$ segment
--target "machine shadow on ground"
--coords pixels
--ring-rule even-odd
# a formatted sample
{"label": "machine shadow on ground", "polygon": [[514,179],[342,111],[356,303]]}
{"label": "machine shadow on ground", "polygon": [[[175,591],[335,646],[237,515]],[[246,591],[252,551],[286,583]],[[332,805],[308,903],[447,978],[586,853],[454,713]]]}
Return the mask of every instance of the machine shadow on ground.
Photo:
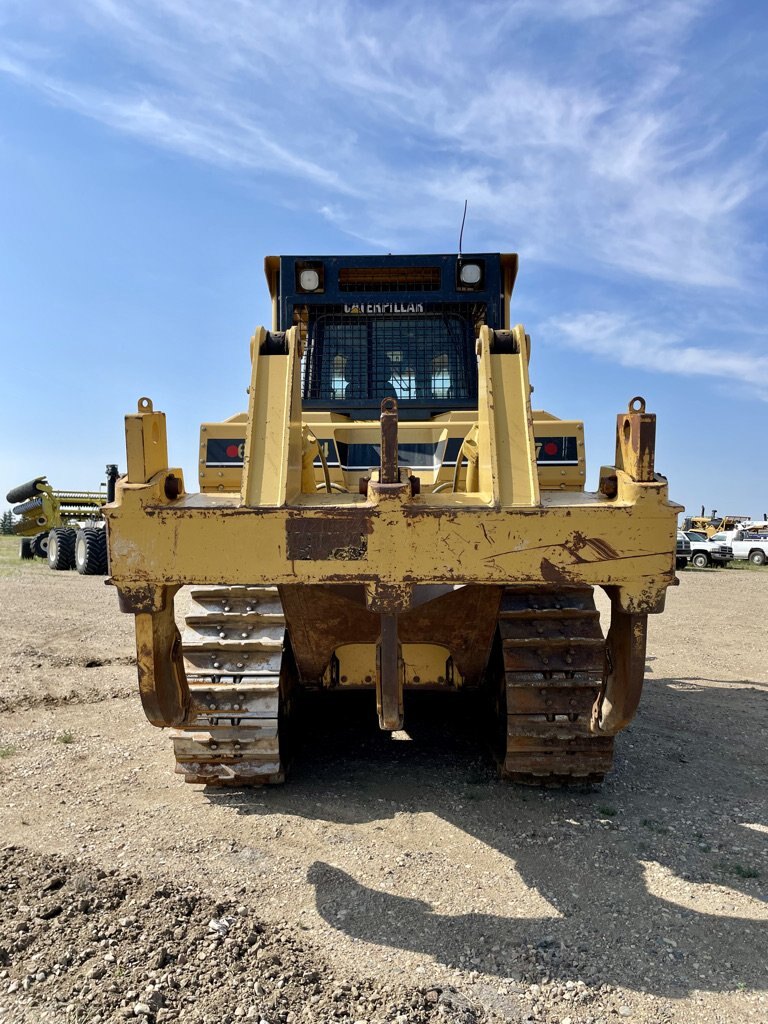
{"label": "machine shadow on ground", "polygon": [[[397,742],[378,730],[371,693],[342,695],[312,706],[300,724],[299,751],[288,787],[253,791],[205,791],[211,801],[242,815],[282,814],[348,825],[390,819],[401,813],[430,812],[507,857],[527,887],[547,900],[559,916],[542,918],[473,913],[455,916],[436,913],[428,902],[365,886],[338,866],[316,861],[309,870],[318,912],[330,926],[356,939],[431,956],[450,967],[467,967],[467,949],[484,972],[510,978],[534,961],[554,976],[590,978],[660,995],[682,996],[695,989],[713,991],[767,987],[768,927],[760,908],[768,878],[765,834],[744,826],[755,821],[768,779],[763,742],[766,712],[758,703],[762,688],[724,690],[699,686],[694,680],[656,680],[648,684],[640,719],[617,741],[616,769],[601,788],[557,790],[512,786],[498,781],[484,741],[483,721],[472,706],[445,695],[412,695],[405,705],[409,742]],[[676,904],[652,895],[646,865],[669,871],[680,881],[681,900]],[[722,916],[695,910],[696,893],[709,884],[726,887]],[[735,749],[718,733],[719,746],[708,745],[726,708],[739,744]],[[455,864],[472,884],[472,865]],[[511,906],[510,893],[501,891],[498,906]],[[696,827],[699,816],[711,823],[706,834]]]}

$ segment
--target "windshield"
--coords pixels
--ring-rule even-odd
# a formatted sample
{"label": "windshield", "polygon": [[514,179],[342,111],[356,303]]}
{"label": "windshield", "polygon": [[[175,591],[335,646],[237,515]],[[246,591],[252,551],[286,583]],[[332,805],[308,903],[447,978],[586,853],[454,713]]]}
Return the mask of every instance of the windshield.
{"label": "windshield", "polygon": [[427,311],[419,315],[363,315],[326,307],[312,312],[309,317],[306,352],[303,369],[303,398],[330,403],[380,403],[383,398],[394,397],[400,402],[428,404],[439,402],[473,402],[477,394],[477,363],[474,349],[475,317],[462,308]]}

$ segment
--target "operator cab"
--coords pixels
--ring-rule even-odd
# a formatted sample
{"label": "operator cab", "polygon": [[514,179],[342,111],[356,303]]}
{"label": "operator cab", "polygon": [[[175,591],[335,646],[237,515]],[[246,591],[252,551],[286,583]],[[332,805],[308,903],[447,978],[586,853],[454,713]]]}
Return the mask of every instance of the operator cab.
{"label": "operator cab", "polygon": [[478,254],[474,255],[267,257],[265,268],[273,301],[273,329],[285,330],[298,325],[304,347],[302,366],[302,405],[308,411],[330,411],[356,420],[379,419],[382,398],[395,397],[402,420],[424,420],[450,411],[476,409],[478,390],[475,345],[480,326],[507,329],[509,300],[517,270],[516,255]]}

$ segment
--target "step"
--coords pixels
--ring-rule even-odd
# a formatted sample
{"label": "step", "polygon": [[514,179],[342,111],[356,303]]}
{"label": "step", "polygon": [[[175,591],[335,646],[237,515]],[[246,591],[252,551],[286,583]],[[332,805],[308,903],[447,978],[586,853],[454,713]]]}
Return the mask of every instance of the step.
{"label": "step", "polygon": [[262,676],[267,677],[279,676],[281,670],[282,654],[282,647],[260,647],[244,650],[240,647],[231,647],[209,644],[195,649],[183,651],[185,669],[188,680],[201,677],[208,680],[215,680],[233,676],[250,678]]}
{"label": "step", "polygon": [[224,650],[236,648],[244,650],[282,650],[286,626],[282,623],[272,626],[259,623],[250,628],[239,628],[235,626],[224,626],[206,621],[193,627],[187,627],[182,636],[182,645],[185,650],[199,648],[205,648],[213,650]]}
{"label": "step", "polygon": [[556,617],[559,615],[568,616],[583,614],[597,615],[591,588],[587,590],[565,591],[533,593],[522,591],[519,594],[507,588],[502,597],[499,617],[504,618],[511,615],[538,612],[544,616],[550,614]]}
{"label": "step", "polygon": [[207,728],[199,730],[173,729],[169,731],[177,761],[201,763],[237,762],[243,760],[262,761],[279,760],[278,721],[274,718],[251,721],[247,728],[225,727],[218,729]]}
{"label": "step", "polygon": [[507,683],[506,699],[508,715],[531,715],[572,714],[589,715],[600,690],[599,683],[585,686],[582,681],[568,681],[571,685],[554,687],[525,685],[520,687]]}
{"label": "step", "polygon": [[283,610],[276,587],[262,588],[234,587],[232,588],[192,588],[191,595],[194,603],[207,612],[235,613],[244,614],[254,613],[275,616],[283,616]]}
{"label": "step", "polygon": [[571,638],[575,640],[593,640],[604,641],[598,616],[563,619],[559,614],[558,617],[548,619],[520,617],[500,620],[499,627],[502,638],[530,642],[540,642],[545,639],[549,642],[562,642]]}
{"label": "step", "polygon": [[545,715],[516,715],[510,714],[507,718],[507,727],[506,732],[508,739],[507,746],[536,748],[543,744],[544,746],[557,745],[567,742],[571,745],[576,742],[586,742],[591,750],[591,745],[605,740],[605,737],[596,737],[589,731],[589,717],[585,715],[572,722],[564,716],[556,718],[553,722],[548,721]]}
{"label": "step", "polygon": [[208,785],[251,786],[255,784],[275,784],[284,782],[285,774],[278,759],[265,761],[240,761],[230,764],[196,764],[176,761],[175,772],[183,776],[185,783]]}
{"label": "step", "polygon": [[[505,640],[502,645],[505,670],[510,673],[521,672],[593,672],[601,678],[605,664],[605,642],[601,639],[593,641],[568,642],[553,647],[546,643],[533,643]],[[507,682],[514,683],[514,678],[510,678]]]}
{"label": "step", "polygon": [[273,676],[270,682],[266,679],[261,683],[250,680],[246,683],[236,685],[192,683],[189,687],[192,700],[190,712],[191,719],[196,721],[201,718],[219,718],[227,716],[236,717],[241,720],[248,719],[276,719],[278,714],[279,694],[279,681]]}

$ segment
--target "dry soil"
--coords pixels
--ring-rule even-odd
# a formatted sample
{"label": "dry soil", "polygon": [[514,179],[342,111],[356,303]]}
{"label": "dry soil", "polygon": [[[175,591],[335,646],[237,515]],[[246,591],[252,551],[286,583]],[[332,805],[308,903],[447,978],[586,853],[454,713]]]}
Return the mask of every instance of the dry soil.
{"label": "dry soil", "polygon": [[638,719],[618,740],[615,770],[598,791],[523,789],[498,782],[471,716],[451,701],[426,699],[406,705],[408,735],[390,741],[377,731],[372,697],[332,704],[304,722],[301,749],[288,785],[255,791],[208,790],[187,786],[173,773],[169,740],[144,720],[136,690],[131,617],[119,614],[115,592],[102,581],[6,558],[0,584],[0,1022],[225,1021],[285,1022],[536,1021],[557,1024],[768,1021],[767,690],[768,570],[685,570],[664,614],[651,621],[646,687]]}

